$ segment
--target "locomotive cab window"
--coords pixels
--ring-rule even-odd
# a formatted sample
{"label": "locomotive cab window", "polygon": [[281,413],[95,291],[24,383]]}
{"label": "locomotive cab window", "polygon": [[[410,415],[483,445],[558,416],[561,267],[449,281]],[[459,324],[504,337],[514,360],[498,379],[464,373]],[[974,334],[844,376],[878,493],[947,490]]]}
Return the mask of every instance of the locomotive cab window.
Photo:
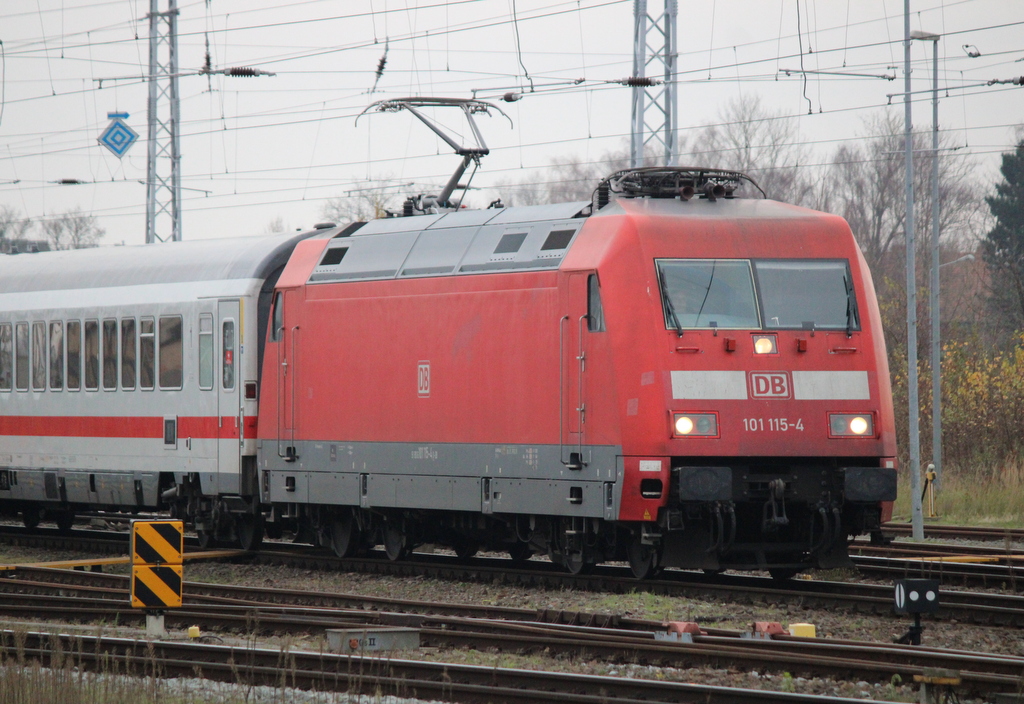
{"label": "locomotive cab window", "polygon": [[860,330],[859,315],[847,260],[755,260],[754,265],[765,329],[793,329]]}
{"label": "locomotive cab window", "polygon": [[64,346],[63,325],[62,321],[50,321],[49,326],[49,388],[56,391],[63,389],[64,379]]}
{"label": "locomotive cab window", "polygon": [[13,346],[12,327],[10,323],[0,324],[0,391],[10,391],[12,388],[13,376]]}
{"label": "locomotive cab window", "polygon": [[747,260],[701,259],[697,260],[661,260],[656,263],[662,295],[665,324],[668,329],[697,328],[760,328],[750,264]]}
{"label": "locomotive cab window", "polygon": [[67,339],[66,338],[67,358],[67,389],[76,391],[81,388],[81,322],[77,320],[69,320],[66,327]]}
{"label": "locomotive cab window", "polygon": [[182,320],[181,316],[162,316],[159,320],[159,378],[160,388],[172,390],[182,388],[183,377]]}
{"label": "locomotive cab window", "polygon": [[590,274],[588,277],[588,331],[593,332],[605,332],[605,321],[601,299],[598,278],[596,274]]}

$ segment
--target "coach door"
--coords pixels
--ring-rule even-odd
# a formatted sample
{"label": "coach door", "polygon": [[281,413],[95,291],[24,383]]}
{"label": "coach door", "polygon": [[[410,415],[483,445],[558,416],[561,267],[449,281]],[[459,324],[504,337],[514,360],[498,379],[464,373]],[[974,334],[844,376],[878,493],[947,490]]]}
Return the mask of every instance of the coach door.
{"label": "coach door", "polygon": [[215,381],[218,392],[219,427],[218,442],[218,464],[221,475],[221,491],[238,491],[239,487],[226,485],[234,478],[236,482],[240,475],[241,451],[244,440],[244,423],[241,385],[239,381],[241,366],[241,326],[240,303],[238,299],[218,301],[217,327],[214,334],[217,349],[219,353],[215,376]]}
{"label": "coach door", "polygon": [[562,463],[571,469],[577,470],[582,469],[590,462],[590,452],[587,446],[587,332],[588,326],[587,303],[588,273],[571,273],[561,295],[563,315],[560,321],[561,382],[560,386],[561,456]]}

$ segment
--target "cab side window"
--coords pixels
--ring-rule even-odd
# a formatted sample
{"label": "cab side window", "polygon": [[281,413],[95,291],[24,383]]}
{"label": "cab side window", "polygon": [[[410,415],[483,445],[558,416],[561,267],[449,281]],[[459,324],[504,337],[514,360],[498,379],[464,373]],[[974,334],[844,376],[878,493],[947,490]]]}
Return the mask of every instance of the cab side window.
{"label": "cab side window", "polygon": [[271,336],[271,341],[276,342],[281,340],[284,325],[283,296],[281,292],[276,292],[274,297]]}
{"label": "cab side window", "polygon": [[593,332],[604,332],[606,328],[603,308],[600,296],[600,291],[597,274],[590,274],[588,278],[588,287],[587,291],[588,303],[588,331]]}

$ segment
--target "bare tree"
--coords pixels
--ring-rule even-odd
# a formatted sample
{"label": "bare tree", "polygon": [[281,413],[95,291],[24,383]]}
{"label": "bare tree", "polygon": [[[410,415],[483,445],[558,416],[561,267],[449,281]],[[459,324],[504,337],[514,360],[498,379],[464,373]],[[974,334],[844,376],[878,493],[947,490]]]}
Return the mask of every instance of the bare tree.
{"label": "bare tree", "polygon": [[274,234],[284,232],[286,228],[283,218],[281,216],[277,216],[268,222],[265,226],[263,232],[265,234]]}
{"label": "bare tree", "polygon": [[64,250],[84,248],[97,246],[99,240],[106,232],[99,227],[94,216],[84,214],[79,206],[61,213],[44,218],[41,224],[43,233],[49,242],[52,250]]}
{"label": "bare tree", "polygon": [[368,186],[350,192],[346,195],[328,199],[322,209],[322,216],[327,220],[340,225],[357,221],[367,221],[387,217],[388,211],[397,206],[400,197],[395,191],[396,185],[387,180],[368,182]]}
{"label": "bare tree", "polygon": [[742,171],[755,179],[770,198],[791,203],[810,205],[814,199],[814,179],[805,174],[804,166],[810,161],[808,149],[800,143],[796,122],[764,107],[757,96],[749,94],[726,104],[719,114],[717,124],[710,124],[697,131],[689,143],[689,152],[684,154],[684,159],[693,165]]}
{"label": "bare tree", "polygon": [[[528,205],[589,200],[599,181],[610,174],[629,166],[629,155],[627,150],[608,151],[593,161],[583,161],[574,156],[567,156],[552,158],[549,166],[542,170],[535,171],[526,177],[515,181],[499,181],[496,185],[507,205]],[[657,160],[648,155],[645,159],[645,164],[654,164]]]}
{"label": "bare tree", "polygon": [[0,243],[11,240],[20,239],[25,238],[33,225],[30,219],[22,217],[17,209],[3,204],[0,208]]}
{"label": "bare tree", "polygon": [[[866,136],[856,144],[839,146],[831,160],[831,164],[823,180],[823,207],[844,217],[849,223],[870,265],[880,268],[886,260],[901,266],[899,258],[890,257],[903,241],[905,216],[904,128],[902,118],[893,110],[865,121]],[[953,152],[950,139],[940,140],[939,164],[940,226],[943,241],[967,250],[972,249],[985,226],[979,185],[973,180],[974,162]],[[915,219],[915,237],[923,253],[927,251],[931,236],[931,153],[930,136],[926,133],[914,134],[914,184],[918,207]]]}

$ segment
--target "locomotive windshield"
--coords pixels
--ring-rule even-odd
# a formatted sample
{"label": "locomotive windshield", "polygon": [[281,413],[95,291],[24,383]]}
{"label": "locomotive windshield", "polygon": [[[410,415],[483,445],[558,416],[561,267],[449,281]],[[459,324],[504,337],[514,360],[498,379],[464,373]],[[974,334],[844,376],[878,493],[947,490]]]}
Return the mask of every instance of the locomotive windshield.
{"label": "locomotive windshield", "polygon": [[690,260],[660,260],[656,262],[662,294],[666,327],[670,329],[705,328],[859,330],[859,317],[847,260],[767,260],[695,259]]}

